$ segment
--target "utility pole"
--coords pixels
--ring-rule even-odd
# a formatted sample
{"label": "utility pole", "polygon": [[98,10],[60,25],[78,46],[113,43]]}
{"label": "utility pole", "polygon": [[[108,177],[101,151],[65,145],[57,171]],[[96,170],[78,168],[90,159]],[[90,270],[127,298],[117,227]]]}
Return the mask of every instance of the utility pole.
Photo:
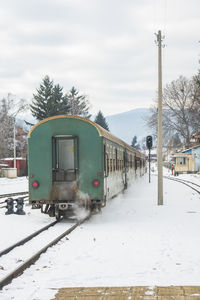
{"label": "utility pole", "polygon": [[158,129],[157,148],[157,155],[158,173],[158,205],[163,205],[163,171],[162,152],[162,39],[161,32],[159,29],[158,34],[156,34],[157,39],[158,51]]}
{"label": "utility pole", "polygon": [[13,140],[14,146],[14,168],[16,168],[16,130],[15,117],[14,119],[14,136]]}

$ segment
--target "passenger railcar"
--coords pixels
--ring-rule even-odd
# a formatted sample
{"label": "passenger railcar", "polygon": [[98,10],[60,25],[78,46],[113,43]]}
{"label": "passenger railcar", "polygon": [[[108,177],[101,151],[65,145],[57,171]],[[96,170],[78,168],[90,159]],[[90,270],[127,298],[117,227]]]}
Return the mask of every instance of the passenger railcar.
{"label": "passenger railcar", "polygon": [[141,153],[95,123],[82,117],[67,115],[61,115],[45,119],[33,126],[28,135],[28,150],[29,194],[30,203],[35,207],[41,207],[42,212],[46,213],[59,219],[61,215],[70,215],[76,207],[83,207],[91,209],[95,207],[100,208],[105,205],[107,200],[113,197],[125,189],[137,176],[141,176],[145,171],[145,156]]}

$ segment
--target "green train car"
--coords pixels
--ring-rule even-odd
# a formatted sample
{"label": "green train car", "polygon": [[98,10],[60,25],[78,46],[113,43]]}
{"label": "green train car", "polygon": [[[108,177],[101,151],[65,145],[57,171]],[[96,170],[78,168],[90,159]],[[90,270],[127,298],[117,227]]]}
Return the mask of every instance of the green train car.
{"label": "green train car", "polygon": [[45,119],[33,126],[28,135],[28,152],[29,200],[33,207],[40,208],[42,212],[54,216],[59,220],[62,215],[70,216],[77,207],[84,207],[88,209],[99,208],[105,206],[108,199],[112,198],[125,189],[137,176],[141,176],[145,171],[145,156],[95,123],[82,117],[67,115],[60,115]]}

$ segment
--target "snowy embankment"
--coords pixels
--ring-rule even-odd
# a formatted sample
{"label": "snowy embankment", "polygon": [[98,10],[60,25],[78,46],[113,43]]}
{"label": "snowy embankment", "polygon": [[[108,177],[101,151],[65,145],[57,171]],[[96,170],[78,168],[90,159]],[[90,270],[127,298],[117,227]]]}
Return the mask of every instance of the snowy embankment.
{"label": "snowy embankment", "polygon": [[[68,240],[64,239],[56,246],[48,250],[35,265],[25,271],[23,275],[15,280],[0,292],[1,299],[23,299],[25,294],[27,299],[52,299],[57,289],[62,287],[113,286],[170,285],[200,285],[200,237],[199,233],[200,223],[200,196],[185,185],[164,179],[164,206],[157,206],[157,176],[151,176],[151,183],[148,183],[148,174],[138,180],[123,194],[108,202],[107,206],[103,209],[101,214],[94,216],[70,235]],[[24,234],[24,227],[28,226],[29,230],[41,227],[52,220],[38,211],[32,211],[26,207],[29,213],[25,216],[4,216],[5,209],[0,209],[1,219],[0,217],[1,232],[8,244],[12,244],[17,231],[17,237]],[[200,181],[199,176],[183,175],[189,180]],[[3,264],[3,256],[0,263]]]}

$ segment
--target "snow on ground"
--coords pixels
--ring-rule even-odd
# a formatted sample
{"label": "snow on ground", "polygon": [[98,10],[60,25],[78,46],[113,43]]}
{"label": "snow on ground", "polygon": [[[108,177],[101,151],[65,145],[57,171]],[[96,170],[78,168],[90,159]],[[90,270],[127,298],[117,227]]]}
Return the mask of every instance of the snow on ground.
{"label": "snow on ground", "polygon": [[[69,240],[64,239],[57,245],[48,250],[35,265],[25,271],[23,275],[15,280],[0,292],[0,298],[5,300],[12,299],[48,300],[53,298],[58,289],[64,287],[112,286],[165,285],[200,285],[200,237],[199,233],[200,223],[200,196],[185,185],[164,179],[164,206],[157,206],[157,176],[152,175],[150,184],[148,174],[138,180],[123,194],[108,202],[107,206],[103,209],[101,214],[95,215],[89,220],[68,236]],[[17,237],[24,235],[25,225],[34,231],[36,227],[41,227],[48,222],[48,217],[42,214],[38,210],[34,212],[27,208],[29,214],[25,216],[4,216],[4,209],[0,209],[0,218],[1,232],[10,245],[18,231]],[[183,175],[184,179],[200,181],[199,175]],[[15,228],[14,232],[8,228]],[[169,173],[165,170],[164,175]]]}
{"label": "snow on ground", "polygon": [[[10,215],[5,215],[6,208],[0,209],[0,226],[1,230],[0,247],[0,251],[4,249],[25,237],[30,234],[38,230],[48,224],[53,220],[46,215],[41,215],[38,210],[34,210],[29,206],[26,201],[24,209],[26,212],[25,216],[14,215],[16,214]],[[19,177],[15,179],[0,178],[0,194],[2,194],[28,191],[28,181],[26,177]],[[5,199],[0,198],[0,206],[6,205],[2,203]],[[13,209],[16,210],[16,208]]]}
{"label": "snow on ground", "polygon": [[0,178],[0,195],[2,195],[8,193],[20,192],[24,192],[28,191],[28,181],[26,177],[17,177],[19,178],[12,179],[4,178]]}

